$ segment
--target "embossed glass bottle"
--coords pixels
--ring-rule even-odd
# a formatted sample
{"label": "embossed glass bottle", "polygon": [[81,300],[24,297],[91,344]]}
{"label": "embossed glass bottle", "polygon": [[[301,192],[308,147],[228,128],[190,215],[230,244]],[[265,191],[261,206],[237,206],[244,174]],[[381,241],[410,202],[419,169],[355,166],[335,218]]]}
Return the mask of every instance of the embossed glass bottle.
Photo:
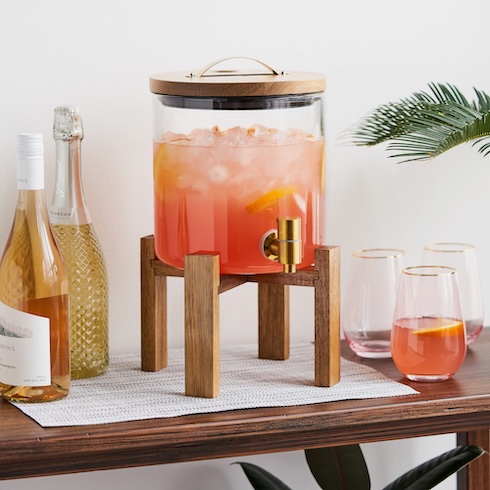
{"label": "embossed glass bottle", "polygon": [[83,127],[79,109],[72,106],[63,106],[55,108],[53,132],[56,145],[56,180],[50,215],[52,225],[68,269],[70,308],[71,378],[83,378],[96,376],[106,372],[109,363],[108,344],[108,280],[104,256],[91,219],[84,195],[81,177],[81,141],[83,137]]}

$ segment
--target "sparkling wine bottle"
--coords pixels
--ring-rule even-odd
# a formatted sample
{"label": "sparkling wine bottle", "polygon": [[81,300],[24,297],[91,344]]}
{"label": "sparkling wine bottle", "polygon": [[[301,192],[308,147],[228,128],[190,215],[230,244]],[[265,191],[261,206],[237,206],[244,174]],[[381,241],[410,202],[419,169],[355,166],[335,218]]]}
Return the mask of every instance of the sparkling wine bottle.
{"label": "sparkling wine bottle", "polygon": [[85,378],[100,375],[106,371],[109,363],[108,344],[108,281],[104,256],[91,219],[84,195],[81,178],[81,141],[83,137],[83,126],[78,108],[71,106],[63,106],[55,108],[53,132],[56,145],[56,180],[50,215],[51,222],[68,270],[69,281],[70,311],[71,378]]}
{"label": "sparkling wine bottle", "polygon": [[42,402],[60,399],[68,394],[70,381],[68,274],[64,261],[51,228],[44,193],[44,167],[43,140],[41,134],[20,134],[18,138],[17,186],[18,196],[13,225],[0,264],[0,392],[3,398],[14,401]]}

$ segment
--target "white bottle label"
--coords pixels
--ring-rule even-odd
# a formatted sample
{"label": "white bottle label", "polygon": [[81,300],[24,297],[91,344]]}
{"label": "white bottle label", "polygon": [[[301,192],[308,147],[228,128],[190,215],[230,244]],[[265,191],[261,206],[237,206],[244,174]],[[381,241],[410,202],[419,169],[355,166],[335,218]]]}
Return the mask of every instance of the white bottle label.
{"label": "white bottle label", "polygon": [[17,189],[22,190],[35,190],[44,189],[44,164],[42,154],[41,157],[28,159],[27,158],[19,159],[17,166]]}
{"label": "white bottle label", "polygon": [[15,386],[49,386],[51,382],[50,339],[50,322],[49,318],[19,311],[0,302],[0,381],[5,384]]}

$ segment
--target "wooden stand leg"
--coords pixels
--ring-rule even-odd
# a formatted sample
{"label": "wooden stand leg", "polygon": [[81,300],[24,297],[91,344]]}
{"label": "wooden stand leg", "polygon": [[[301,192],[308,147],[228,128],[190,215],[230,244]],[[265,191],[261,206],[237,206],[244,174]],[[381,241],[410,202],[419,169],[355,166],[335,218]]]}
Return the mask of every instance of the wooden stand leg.
{"label": "wooden stand leg", "polygon": [[153,237],[143,237],[140,242],[141,250],[141,354],[142,362],[141,369],[144,371],[157,371],[167,366],[167,290],[166,277],[156,275],[152,265],[152,261],[156,260]]}
{"label": "wooden stand leg", "polygon": [[220,278],[219,255],[194,254],[185,256],[184,273],[185,305],[185,395],[190,396],[212,398],[219,396],[219,370],[220,366],[219,351],[219,291]]}
{"label": "wooden stand leg", "polygon": [[289,285],[258,283],[258,290],[259,332],[259,358],[263,359],[282,360],[289,359],[290,343],[289,302]]}
{"label": "wooden stand leg", "polygon": [[[490,490],[490,461],[488,456],[484,455],[476,460],[466,467],[458,472],[457,480],[458,482],[458,490]],[[457,445],[475,445],[479,446],[486,451],[490,453],[490,432],[487,428],[483,430],[474,431],[457,434]]]}
{"label": "wooden stand leg", "polygon": [[315,385],[327,387],[336,384],[340,379],[340,247],[321,247],[315,250],[315,269],[319,272],[319,277],[315,285]]}

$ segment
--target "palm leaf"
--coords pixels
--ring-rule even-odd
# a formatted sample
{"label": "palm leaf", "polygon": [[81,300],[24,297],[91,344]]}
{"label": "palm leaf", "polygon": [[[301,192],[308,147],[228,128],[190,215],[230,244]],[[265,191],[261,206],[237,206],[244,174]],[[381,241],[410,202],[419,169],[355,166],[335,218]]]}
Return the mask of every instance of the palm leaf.
{"label": "palm leaf", "polygon": [[[388,150],[396,152],[392,157],[401,157],[407,159],[403,161],[426,160],[434,158],[449,150],[461,144],[475,140],[474,145],[484,142],[490,137],[490,113],[488,113],[476,118],[460,127],[456,127],[456,121],[438,125],[423,124],[419,122],[411,125],[413,131],[405,135],[401,136],[389,143]],[[485,143],[477,150],[485,156],[489,151],[488,143]],[[449,117],[459,117],[453,114]]]}
{"label": "palm leaf", "polygon": [[469,102],[459,89],[452,85],[430,83],[430,93],[418,92],[398,102],[381,105],[348,131],[354,144],[370,146],[389,141],[387,149],[394,152],[393,157],[406,159],[402,161],[429,160],[458,145],[475,140],[474,144],[484,143],[479,150],[485,157],[490,151],[490,144],[487,140],[490,136],[490,96],[483,92],[475,89],[477,101]]}
{"label": "palm leaf", "polygon": [[[466,98],[458,88],[451,84],[447,84],[435,83],[432,82],[428,84],[433,96],[426,94],[428,100],[432,100],[434,104],[435,103],[443,104],[450,103],[454,103],[467,108],[473,107],[473,104],[470,104]],[[425,94],[423,91],[422,94]]]}
{"label": "palm leaf", "polygon": [[242,468],[245,474],[255,490],[291,490],[291,488],[286,485],[276,477],[262,468],[252,463],[238,462],[238,463]]}
{"label": "palm leaf", "polygon": [[311,449],[305,450],[305,455],[312,474],[317,482],[323,490],[369,490],[371,486],[368,469],[361,448],[359,444],[352,445]]}
{"label": "palm leaf", "polygon": [[478,103],[474,103],[474,108],[482,113],[490,111],[490,96],[485,93],[480,91],[476,89],[474,89],[475,93],[477,97]]}
{"label": "palm leaf", "polygon": [[430,102],[415,97],[404,99],[396,103],[390,103],[380,106],[362,120],[355,126],[348,131],[348,135],[353,138],[354,144],[361,145],[372,146],[397,137],[407,133],[406,126],[407,122],[413,120],[420,111],[430,107]]}
{"label": "palm leaf", "polygon": [[467,445],[469,446],[460,446],[426,462],[409,471],[387,486],[382,490],[429,490],[452,474],[455,473],[485,453],[483,449],[477,446]]}

